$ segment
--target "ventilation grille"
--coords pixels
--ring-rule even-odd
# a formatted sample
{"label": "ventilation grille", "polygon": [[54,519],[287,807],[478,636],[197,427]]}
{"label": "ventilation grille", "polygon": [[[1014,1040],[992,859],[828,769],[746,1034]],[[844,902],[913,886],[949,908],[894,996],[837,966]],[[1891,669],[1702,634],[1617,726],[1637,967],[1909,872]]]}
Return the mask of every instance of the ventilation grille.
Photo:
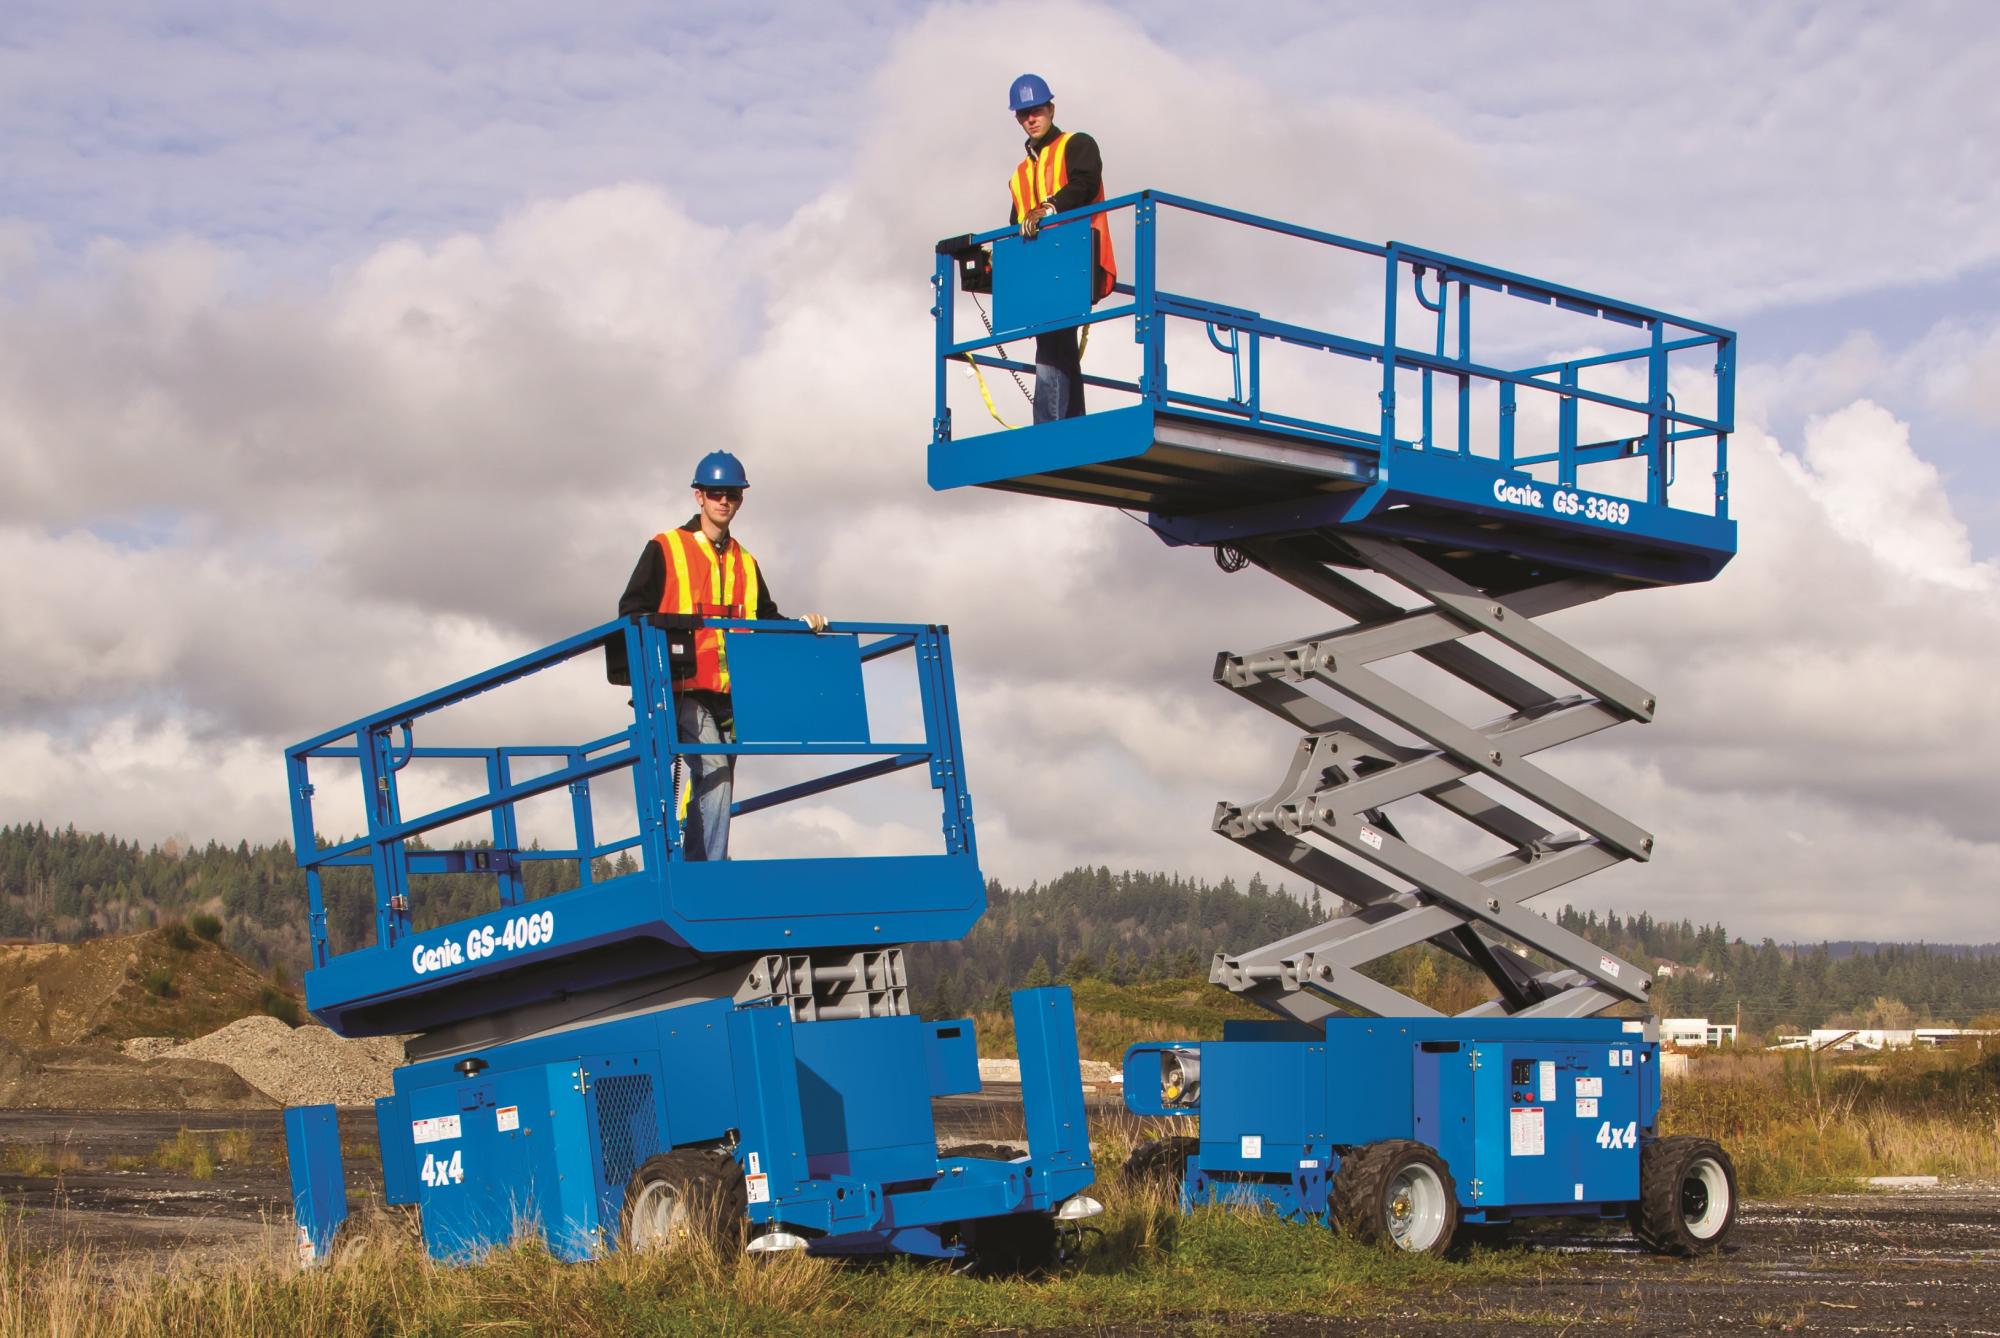
{"label": "ventilation grille", "polygon": [[609,1075],[594,1080],[600,1140],[602,1185],[608,1194],[622,1195],[636,1167],[656,1150],[658,1125],[652,1076],[647,1074]]}

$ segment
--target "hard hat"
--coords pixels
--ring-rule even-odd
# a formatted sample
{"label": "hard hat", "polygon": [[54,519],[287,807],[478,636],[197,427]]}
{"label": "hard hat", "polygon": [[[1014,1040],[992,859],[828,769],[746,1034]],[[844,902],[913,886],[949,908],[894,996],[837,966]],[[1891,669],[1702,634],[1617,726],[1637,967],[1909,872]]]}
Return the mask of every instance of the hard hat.
{"label": "hard hat", "polygon": [[715,451],[703,457],[695,469],[692,486],[706,488],[719,488],[724,487],[747,488],[749,484],[741,460],[726,451]]}
{"label": "hard hat", "polygon": [[1013,82],[1010,91],[1010,110],[1016,113],[1052,102],[1054,93],[1039,75],[1028,73],[1020,76]]}

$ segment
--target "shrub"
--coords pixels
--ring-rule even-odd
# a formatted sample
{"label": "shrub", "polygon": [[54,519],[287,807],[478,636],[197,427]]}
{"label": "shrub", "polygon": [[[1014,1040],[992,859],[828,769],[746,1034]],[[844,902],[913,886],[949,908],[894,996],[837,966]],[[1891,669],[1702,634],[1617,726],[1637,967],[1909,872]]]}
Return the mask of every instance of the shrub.
{"label": "shrub", "polygon": [[183,952],[192,950],[195,945],[195,939],[184,922],[176,920],[167,922],[161,926],[161,936],[170,948]]}
{"label": "shrub", "polygon": [[224,928],[222,920],[213,914],[202,912],[191,916],[188,922],[188,927],[199,938],[212,942],[218,941]]}
{"label": "shrub", "polygon": [[164,998],[177,997],[173,971],[165,966],[148,970],[141,979],[145,989],[154,995]]}
{"label": "shrub", "polygon": [[160,1145],[155,1155],[156,1163],[163,1168],[183,1171],[193,1178],[204,1180],[213,1178],[216,1160],[214,1150],[208,1141],[186,1127],[182,1127],[175,1138]]}
{"label": "shrub", "polygon": [[261,987],[259,1007],[263,1013],[276,1018],[293,1027],[299,1026],[302,1021],[302,1013],[298,1002],[294,997],[272,985],[267,984]]}

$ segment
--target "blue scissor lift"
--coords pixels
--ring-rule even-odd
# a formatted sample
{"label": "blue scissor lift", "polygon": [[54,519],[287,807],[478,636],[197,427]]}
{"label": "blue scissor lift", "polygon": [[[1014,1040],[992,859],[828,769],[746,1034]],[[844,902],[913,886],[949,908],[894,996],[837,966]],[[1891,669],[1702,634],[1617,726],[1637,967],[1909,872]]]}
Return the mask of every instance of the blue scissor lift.
{"label": "blue scissor lift", "polygon": [[[1342,913],[1286,940],[1216,957],[1210,979],[1267,1007],[1278,1020],[1227,1026],[1221,1041],[1139,1044],[1125,1059],[1126,1101],[1136,1114],[1197,1116],[1200,1134],[1143,1145],[1127,1172],[1179,1182],[1186,1203],[1246,1198],[1418,1250],[1443,1251],[1461,1222],[1495,1226],[1530,1216],[1627,1217],[1646,1246],[1679,1254],[1716,1248],[1734,1220],[1735,1175],[1726,1151],[1707,1140],[1658,1136],[1659,1052],[1654,1020],[1590,1015],[1648,1001],[1649,975],[1534,913],[1525,903],[1585,875],[1653,855],[1652,836],[1531,759],[1538,751],[1656,713],[1653,695],[1549,631],[1539,618],[1617,592],[1711,579],[1735,553],[1726,454],[1733,413],[1734,335],[1717,327],[1400,243],[1380,245],[1147,190],[1058,217],[1031,240],[1004,229],[940,242],[934,280],[936,401],[928,474],[935,489],[975,486],[1128,510],[1171,546],[1209,548],[1225,571],[1259,567],[1344,615],[1339,628],[1216,658],[1215,682],[1302,732],[1283,780],[1269,796],[1217,805],[1214,830],[1341,899]],[[954,370],[984,377],[1032,369],[1005,345],[1079,325],[1096,334],[1089,361],[1127,369],[1086,376],[1091,413],[1016,430],[958,433],[952,410]],[[1426,943],[1474,965],[1492,982],[1493,999],[1449,1018],[1361,969],[1397,950]],[[1090,214],[1106,213],[1130,267],[1102,308],[1093,305]],[[1248,308],[1226,276],[1256,277],[1249,254],[1277,259],[1276,315]],[[992,297],[974,328],[959,292]]]}
{"label": "blue scissor lift", "polygon": [[[408,1060],[375,1110],[387,1202],[418,1205],[430,1254],[458,1261],[530,1234],[563,1258],[673,1246],[709,1231],[726,1244],[746,1222],[749,1248],[837,1254],[907,1253],[1026,1267],[1055,1252],[1060,1224],[1095,1212],[1072,1004],[1064,988],[1022,990],[1012,997],[1030,1153],[967,1155],[938,1147],[931,1099],[981,1089],[971,1021],[928,1022],[910,1013],[900,944],[960,938],[985,909],[957,722],[947,629],[926,625],[839,623],[816,635],[797,622],[652,617],[609,623],[287,749],[296,848],[308,879],[313,966],[305,978],[308,1009],[341,1036],[405,1035]],[[688,861],[682,847],[680,760],[704,752],[849,764],[735,802],[736,818],[919,767],[939,802],[942,850],[934,854]],[[633,685],[628,724],[585,743],[555,746],[461,746],[416,742],[448,710],[508,690],[620,647]],[[348,1209],[334,1110],[323,1105],[285,1114],[302,1257],[322,1258]],[[737,730],[730,744],[682,743],[676,734],[671,669],[698,625],[724,633]],[[366,835],[329,845],[315,835],[316,767],[359,783]],[[556,850],[523,839],[521,805],[567,796],[573,843]],[[901,708],[863,674],[910,656]],[[574,870],[573,888],[532,897],[536,860]],[[436,850],[421,838],[470,820],[491,838]],[[629,836],[600,839],[603,804],[621,802],[630,787]],[[426,768],[476,776],[466,796],[443,802],[444,780],[410,781]],[[367,914],[339,915],[337,884],[366,878]],[[479,883],[481,912],[441,911],[451,884]],[[920,724],[921,739],[884,743],[878,731],[902,718]],[[363,942],[336,944],[334,930],[358,918]]]}

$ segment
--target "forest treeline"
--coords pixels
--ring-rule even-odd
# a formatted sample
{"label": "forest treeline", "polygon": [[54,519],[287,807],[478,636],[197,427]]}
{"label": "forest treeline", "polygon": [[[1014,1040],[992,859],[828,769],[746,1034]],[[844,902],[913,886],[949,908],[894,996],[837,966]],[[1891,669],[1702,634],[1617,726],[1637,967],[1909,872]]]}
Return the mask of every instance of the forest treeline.
{"label": "forest treeline", "polygon": [[[914,946],[909,954],[913,993],[933,1016],[990,1006],[1021,983],[1090,977],[1116,981],[1204,975],[1216,950],[1253,948],[1323,919],[1329,908],[1255,875],[1246,883],[1084,867],[1020,889],[989,883],[987,913],[962,942]],[[2000,943],[1975,946],[1872,943],[1797,945],[1731,939],[1722,926],[1563,909],[1557,922],[1650,971],[1668,965],[1653,994],[1658,1013],[1733,1022],[1758,1035],[1829,1025],[1965,1024],[2000,1016]],[[263,969],[295,980],[308,962],[305,882],[289,843],[148,847],[113,836],[24,824],[0,827],[0,938],[64,941],[136,932],[202,913],[220,918],[224,945]],[[1369,972],[1451,1012],[1484,996],[1483,983],[1462,962],[1427,948],[1405,949]],[[445,923],[497,905],[491,877],[466,874],[425,877],[415,892],[420,924]],[[337,951],[372,939],[373,905],[365,869],[329,875],[326,894],[330,933]],[[579,871],[572,861],[531,861],[523,869],[530,898],[575,887]],[[597,865],[593,876],[612,877],[634,866],[625,856]]]}

